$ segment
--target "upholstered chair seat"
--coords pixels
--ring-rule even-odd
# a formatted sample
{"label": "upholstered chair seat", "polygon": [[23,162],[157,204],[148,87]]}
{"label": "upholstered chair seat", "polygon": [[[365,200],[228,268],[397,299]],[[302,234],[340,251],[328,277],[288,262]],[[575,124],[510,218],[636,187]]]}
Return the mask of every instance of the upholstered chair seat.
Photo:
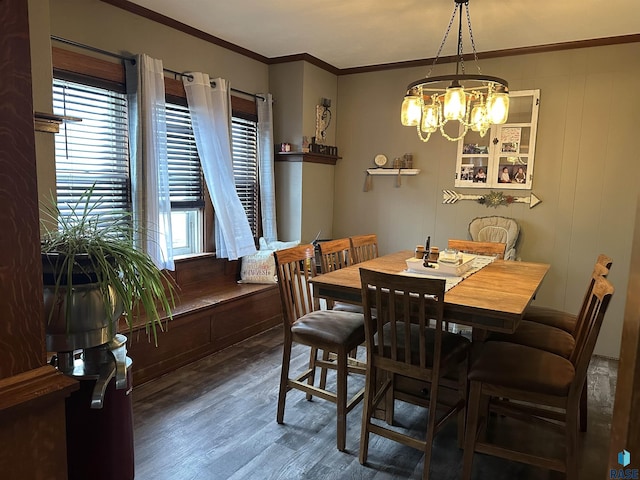
{"label": "upholstered chair seat", "polygon": [[522,320],[514,334],[502,333],[493,333],[489,335],[487,341],[498,341],[524,345],[550,352],[565,358],[569,358],[575,347],[575,340],[573,336],[564,330],[535,322]]}

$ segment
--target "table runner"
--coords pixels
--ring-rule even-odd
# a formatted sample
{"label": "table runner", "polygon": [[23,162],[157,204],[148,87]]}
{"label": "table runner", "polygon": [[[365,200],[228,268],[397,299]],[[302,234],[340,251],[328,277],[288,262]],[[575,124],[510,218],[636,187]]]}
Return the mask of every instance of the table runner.
{"label": "table runner", "polygon": [[436,275],[410,271],[406,269],[399,272],[401,275],[412,276],[423,278],[444,279],[446,280],[445,293],[458,284],[466,278],[479,271],[494,261],[497,258],[493,256],[476,255],[472,262],[471,268],[461,276]]}

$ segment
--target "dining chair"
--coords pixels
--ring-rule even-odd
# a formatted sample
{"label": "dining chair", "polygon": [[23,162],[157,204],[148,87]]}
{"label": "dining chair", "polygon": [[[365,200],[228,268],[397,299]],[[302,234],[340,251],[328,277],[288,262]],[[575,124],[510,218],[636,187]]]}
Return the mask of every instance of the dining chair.
{"label": "dining chair", "polygon": [[378,249],[377,234],[367,234],[365,235],[359,235],[350,237],[353,262],[355,264],[370,260],[378,257]]}
{"label": "dining chair", "polygon": [[351,251],[351,244],[349,238],[342,238],[333,240],[325,241],[318,244],[320,250],[321,268],[321,273],[326,273],[343,268],[352,264]]}
{"label": "dining chair", "polygon": [[[566,473],[567,480],[577,480],[579,462],[578,427],[578,416],[579,402],[589,363],[614,288],[605,277],[597,277],[587,304],[578,321],[583,325],[572,353],[568,359],[540,349],[509,342],[488,342],[484,344],[469,373],[470,390],[463,460],[463,480],[471,479],[473,458],[475,452],[496,456]],[[564,454],[562,459],[544,457],[540,455],[513,450],[509,446],[491,443],[481,436],[487,421],[505,422],[501,416],[493,418],[487,415],[488,410],[533,424],[539,424],[554,429],[565,437]],[[499,437],[497,429],[504,425],[497,424],[492,438]]]}
{"label": "dining chair", "polygon": [[[353,261],[351,250],[351,243],[349,238],[344,238],[319,243],[321,267],[321,273],[328,273],[351,265]],[[335,302],[331,300],[327,300],[327,308],[335,310],[350,311],[361,313],[364,311],[361,306],[342,302]]]}
{"label": "dining chair", "polygon": [[471,254],[494,256],[499,259],[503,259],[505,254],[506,245],[505,243],[491,242],[484,242],[467,240],[449,239],[448,242],[448,248]]}
{"label": "dining chair", "polygon": [[[526,309],[524,318],[530,321],[559,328],[572,334],[575,332],[576,320],[580,314],[574,315],[567,312],[547,307],[530,306]],[[601,254],[597,257],[596,264],[605,268],[607,271],[600,274],[606,276],[613,263],[612,258],[604,254]],[[584,308],[589,297],[595,280],[594,275],[598,272],[594,271],[589,281],[581,309]]]}
{"label": "dining chair", "polygon": [[[363,398],[364,388],[348,399],[347,388],[347,373],[365,374],[365,368],[353,362],[349,363],[348,353],[364,342],[364,316],[360,313],[319,309],[319,300],[312,295],[310,280],[316,273],[314,245],[308,244],[274,252],[278,282],[283,311],[284,338],[283,357],[277,409],[277,422],[281,425],[284,421],[285,402],[288,391],[295,389],[305,392],[308,401],[314,396],[336,403],[337,414],[337,449],[344,452],[346,446],[346,416]],[[311,347],[308,369],[291,379],[289,373],[293,342]],[[316,368],[336,370],[336,391],[330,391],[320,386],[314,386]],[[318,360],[318,350],[334,354],[335,361],[327,360],[328,356],[323,354],[323,358]]]}
{"label": "dining chair", "polygon": [[[526,345],[552,352],[567,358],[573,350],[576,338],[579,334],[580,327],[577,323],[577,319],[582,317],[582,312],[587,307],[595,281],[600,276],[606,277],[613,262],[611,258],[601,253],[597,259],[578,315],[574,315],[567,312],[545,307],[528,307],[522,321],[514,334],[502,334],[496,333],[489,335],[488,340],[508,341]],[[588,382],[584,382],[580,405],[580,430],[586,433],[588,420]]]}
{"label": "dining chair", "polygon": [[[367,351],[367,369],[364,406],[362,420],[359,461],[365,465],[368,455],[370,434],[376,434],[420,450],[424,453],[423,479],[428,479],[429,473],[433,440],[438,430],[458,413],[458,438],[460,447],[463,439],[467,386],[466,377],[471,342],[462,336],[449,333],[443,330],[445,279],[411,277],[374,271],[360,268]],[[426,438],[420,439],[384,425],[383,421],[374,418],[374,412],[384,399],[387,423],[393,423],[393,406],[395,399],[428,408],[428,418],[426,428]],[[441,402],[441,387],[452,391],[455,398],[446,405]],[[409,378],[418,383],[420,387],[407,388]],[[446,410],[439,418],[437,412],[441,406]],[[428,392],[423,388],[425,384],[429,386]]]}
{"label": "dining chair", "polygon": [[[588,308],[591,294],[597,279],[608,275],[609,269],[601,264],[596,263],[592,272],[586,293],[578,315],[574,317],[564,312],[558,312],[559,318],[573,318],[572,327],[570,332],[547,323],[537,322],[535,314],[530,316],[526,314],[514,333],[507,333],[493,332],[488,335],[487,341],[503,341],[525,345],[547,351],[568,358],[575,348],[576,342],[584,327],[584,319],[583,312]],[[551,318],[550,315],[542,318]]]}

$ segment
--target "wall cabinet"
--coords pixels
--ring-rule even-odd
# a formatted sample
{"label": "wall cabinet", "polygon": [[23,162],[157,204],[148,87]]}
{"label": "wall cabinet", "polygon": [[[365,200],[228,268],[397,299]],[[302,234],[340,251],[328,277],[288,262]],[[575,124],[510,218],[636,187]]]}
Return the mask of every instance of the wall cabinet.
{"label": "wall cabinet", "polygon": [[469,130],[465,136],[458,141],[458,149],[455,179],[455,187],[515,189],[532,189],[536,136],[540,90],[510,92],[510,101],[509,114],[506,124],[494,125],[482,138],[479,133]]}

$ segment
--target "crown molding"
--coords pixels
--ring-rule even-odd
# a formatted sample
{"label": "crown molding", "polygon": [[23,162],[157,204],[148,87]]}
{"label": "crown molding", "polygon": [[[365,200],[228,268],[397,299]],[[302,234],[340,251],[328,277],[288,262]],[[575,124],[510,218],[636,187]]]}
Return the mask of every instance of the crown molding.
{"label": "crown molding", "polygon": [[[433,64],[434,58],[429,58],[406,61],[355,67],[341,69],[307,53],[302,53],[277,57],[267,57],[202,31],[178,21],[126,0],[99,0],[103,2],[156,22],[237,53],[269,65],[299,61],[305,61],[338,76],[405,68],[420,67]],[[485,59],[514,56],[611,45],[640,42],[640,34],[630,34],[628,35],[618,36],[542,45],[490,51],[478,53],[478,59]],[[454,63],[457,56],[447,56],[438,58],[440,63]],[[473,60],[473,55],[465,56],[465,60]]]}
{"label": "crown molding", "polygon": [[164,25],[216,45],[264,63],[269,63],[269,58],[207,33],[176,20],[126,0],[99,0],[103,2]]}

